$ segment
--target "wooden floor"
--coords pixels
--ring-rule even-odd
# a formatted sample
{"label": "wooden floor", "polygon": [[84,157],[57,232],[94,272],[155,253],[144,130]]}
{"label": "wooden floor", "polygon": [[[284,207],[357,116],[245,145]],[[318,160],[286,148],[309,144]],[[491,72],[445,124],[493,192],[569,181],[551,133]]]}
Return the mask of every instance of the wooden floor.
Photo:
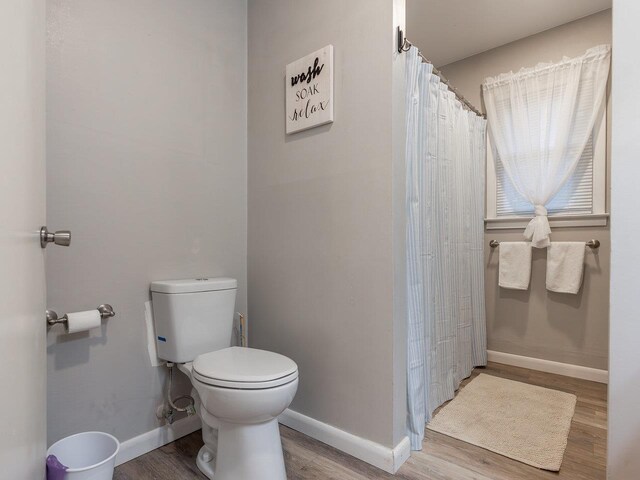
{"label": "wooden floor", "polygon": [[[514,367],[491,363],[486,368],[476,369],[464,385],[480,372],[576,394],[578,399],[562,467],[559,473],[542,471],[467,443],[427,430],[423,450],[412,454],[395,476],[391,475],[288,428],[281,426],[286,465],[289,479],[340,480],[391,479],[418,480],[527,480],[550,479],[593,480],[605,479],[606,435],[606,385]],[[202,443],[199,431],[120,466],[116,470],[114,480],[159,480],[206,479],[196,468],[195,457]]]}

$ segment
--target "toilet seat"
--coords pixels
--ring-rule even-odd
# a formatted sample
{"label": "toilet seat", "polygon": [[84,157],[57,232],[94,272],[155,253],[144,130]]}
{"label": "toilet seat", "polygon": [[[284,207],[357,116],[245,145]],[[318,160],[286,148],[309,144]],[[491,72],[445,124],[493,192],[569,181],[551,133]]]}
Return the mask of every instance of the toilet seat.
{"label": "toilet seat", "polygon": [[276,353],[257,349],[237,347],[231,347],[198,356],[193,362],[192,371],[192,377],[204,384],[218,387],[234,389],[261,389],[274,388],[292,382],[298,378],[298,369],[296,363],[287,357]]}

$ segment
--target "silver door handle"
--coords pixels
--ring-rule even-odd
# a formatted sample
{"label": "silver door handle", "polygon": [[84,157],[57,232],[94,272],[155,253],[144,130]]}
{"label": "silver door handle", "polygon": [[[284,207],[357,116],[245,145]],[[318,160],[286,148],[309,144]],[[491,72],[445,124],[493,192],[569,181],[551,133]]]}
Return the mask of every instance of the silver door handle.
{"label": "silver door handle", "polygon": [[46,248],[47,244],[52,242],[57,245],[64,246],[69,246],[71,242],[71,232],[67,230],[56,231],[55,233],[49,232],[46,226],[42,226],[40,230],[40,243],[42,248]]}

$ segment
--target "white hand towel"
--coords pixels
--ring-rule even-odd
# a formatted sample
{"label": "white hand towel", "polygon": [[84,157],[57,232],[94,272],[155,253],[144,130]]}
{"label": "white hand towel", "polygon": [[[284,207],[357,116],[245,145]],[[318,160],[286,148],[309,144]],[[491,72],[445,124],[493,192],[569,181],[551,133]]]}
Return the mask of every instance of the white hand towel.
{"label": "white hand towel", "polygon": [[576,294],[579,292],[582,283],[584,267],[585,246],[585,242],[552,242],[548,248],[547,255],[547,262],[546,285],[547,290],[554,292]]}
{"label": "white hand towel", "polygon": [[531,274],[531,261],[532,251],[531,242],[501,242],[499,248],[499,287],[510,289],[524,290],[528,290]]}

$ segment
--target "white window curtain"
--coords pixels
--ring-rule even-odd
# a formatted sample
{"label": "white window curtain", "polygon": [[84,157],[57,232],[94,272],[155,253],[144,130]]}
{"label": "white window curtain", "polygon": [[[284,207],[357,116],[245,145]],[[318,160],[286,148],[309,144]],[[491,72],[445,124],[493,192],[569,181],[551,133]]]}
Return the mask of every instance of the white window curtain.
{"label": "white window curtain", "polygon": [[491,138],[503,168],[517,193],[534,207],[535,216],[528,225],[524,233],[525,238],[532,241],[533,247],[544,248],[550,244],[550,230],[546,207],[572,175],[592,133],[597,115],[605,94],[610,62],[610,45],[601,45],[587,51],[584,55],[552,64],[540,64],[532,68],[523,68],[517,73],[511,72],[487,79],[483,85],[483,93]]}
{"label": "white window curtain", "polygon": [[464,109],[462,105],[432,71],[432,66],[421,61],[417,50],[414,46],[408,53],[406,87],[407,138],[406,143],[407,180],[407,216],[408,342],[408,422],[412,449],[421,450],[426,424],[437,407],[452,398],[462,379],[469,376],[474,366],[486,365],[486,339],[483,254],[484,218],[485,132],[486,120]]}

